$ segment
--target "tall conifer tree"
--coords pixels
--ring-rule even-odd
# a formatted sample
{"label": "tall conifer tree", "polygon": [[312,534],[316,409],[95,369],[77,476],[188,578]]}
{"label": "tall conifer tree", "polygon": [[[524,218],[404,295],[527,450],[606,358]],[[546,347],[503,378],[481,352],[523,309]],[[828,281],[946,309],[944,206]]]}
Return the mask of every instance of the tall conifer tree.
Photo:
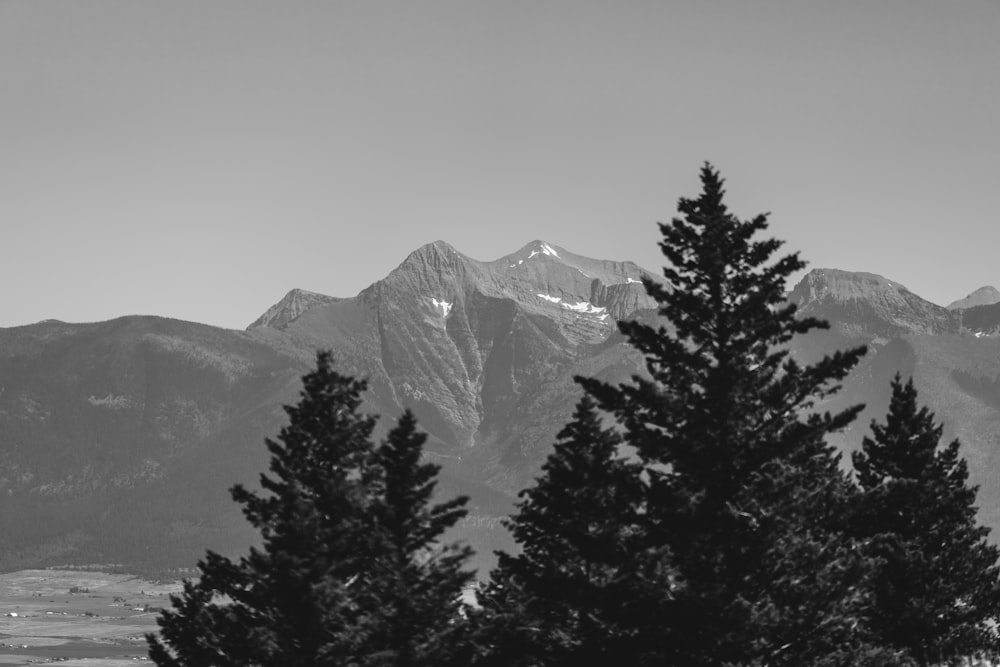
{"label": "tall conifer tree", "polygon": [[375,419],[359,412],[366,383],[335,372],[328,352],[320,352],[315,370],[304,376],[300,403],[285,408],[290,420],[275,440],[265,440],[271,455],[270,474],[261,475],[262,494],[237,486],[231,491],[249,522],[261,532],[262,546],[235,562],[211,552],[199,563],[199,579],[185,582],[183,593],[172,597],[173,608],[160,614],[160,636],[149,635],[150,655],[157,664],[175,667],[309,667],[314,666],[401,667],[446,664],[453,650],[440,640],[448,633],[466,575],[460,570],[468,551],[454,548],[431,553],[442,532],[461,517],[464,498],[429,508],[437,467],[419,464],[424,437],[416,433],[414,417],[407,412],[377,451],[370,440]]}
{"label": "tall conifer tree", "polygon": [[498,568],[485,594],[487,611],[495,616],[488,633],[493,665],[525,665],[638,664],[637,626],[643,619],[641,604],[647,584],[636,570],[635,553],[642,548],[638,513],[643,495],[639,465],[618,455],[621,438],[613,429],[604,429],[592,399],[582,398],[571,421],[564,426],[535,486],[522,492],[518,511],[507,524],[522,550],[516,557],[500,552]]}
{"label": "tall conifer tree", "polygon": [[615,415],[644,464],[649,483],[644,517],[657,550],[644,553],[670,553],[669,574],[659,583],[661,628],[658,634],[662,659],[673,665],[748,665],[855,664],[895,659],[865,643],[864,626],[866,564],[843,533],[842,510],[849,501],[850,487],[825,436],[848,425],[858,415],[860,405],[835,414],[815,412],[816,402],[832,394],[866,350],[859,348],[833,354],[813,365],[803,366],[790,357],[787,346],[793,336],[828,326],[825,322],[799,316],[783,295],[787,278],[805,265],[795,254],[773,259],[782,242],[754,238],[768,226],[765,214],[742,222],[723,204],[723,181],[709,164],[701,170],[702,191],[698,199],[680,199],[680,217],[661,225],[665,283],[643,281],[669,325],[652,326],[636,321],[620,323],[621,330],[646,358],[648,375],[619,386],[581,379],[601,407]]}
{"label": "tall conifer tree", "polygon": [[431,503],[440,466],[420,462],[427,435],[416,430],[416,417],[407,409],[376,454],[376,462],[381,475],[376,517],[379,539],[378,556],[370,565],[366,587],[376,619],[374,631],[368,639],[371,657],[359,663],[389,667],[441,667],[467,664],[454,624],[460,618],[462,589],[471,582],[474,573],[463,569],[471,555],[471,548],[440,544],[443,534],[465,515],[467,498],[463,496],[438,504]]}
{"label": "tall conifer tree", "polygon": [[300,403],[284,408],[290,419],[276,440],[264,441],[271,455],[270,474],[261,474],[262,494],[237,486],[231,492],[249,522],[260,531],[263,544],[235,562],[211,552],[199,564],[198,581],[186,581],[183,593],[173,599],[174,609],[164,611],[159,619],[161,638],[149,635],[150,655],[157,664],[170,666],[327,665],[354,654],[362,634],[356,631],[365,624],[359,608],[353,603],[350,589],[364,572],[371,554],[370,493],[362,484],[370,475],[370,438],[375,419],[359,412],[365,383],[335,372],[330,353],[319,353],[315,370],[304,376]]}
{"label": "tall conifer tree", "polygon": [[852,459],[863,494],[856,527],[860,535],[872,539],[872,550],[883,562],[875,581],[876,601],[875,628],[885,642],[908,651],[920,665],[949,663],[959,658],[985,655],[996,657],[998,646],[997,622],[1000,618],[1000,569],[996,566],[1000,550],[986,541],[988,530],[976,521],[976,487],[969,485],[967,465],[960,457],[957,439],[940,448],[943,429],[926,407],[919,407],[912,379],[904,385],[898,374],[893,381],[890,408],[884,423],[872,422],[872,437],[866,437]]}

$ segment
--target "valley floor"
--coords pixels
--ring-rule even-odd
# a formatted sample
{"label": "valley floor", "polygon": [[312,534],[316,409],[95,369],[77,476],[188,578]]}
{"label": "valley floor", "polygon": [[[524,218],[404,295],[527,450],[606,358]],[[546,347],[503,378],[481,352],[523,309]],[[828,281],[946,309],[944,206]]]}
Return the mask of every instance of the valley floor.
{"label": "valley floor", "polygon": [[30,665],[56,663],[69,667],[118,667],[148,660],[144,634],[156,630],[156,618],[160,609],[169,605],[168,595],[181,589],[180,583],[155,583],[128,575],[68,570],[26,570],[0,575],[0,665]]}

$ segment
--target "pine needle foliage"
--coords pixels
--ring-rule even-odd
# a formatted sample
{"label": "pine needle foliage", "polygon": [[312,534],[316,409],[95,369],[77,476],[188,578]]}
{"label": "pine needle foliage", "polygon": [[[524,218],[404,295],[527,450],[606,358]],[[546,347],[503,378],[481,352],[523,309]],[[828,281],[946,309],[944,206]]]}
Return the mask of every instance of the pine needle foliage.
{"label": "pine needle foliage", "polygon": [[865,353],[863,347],[835,353],[811,365],[801,365],[789,354],[788,345],[794,336],[829,326],[824,321],[800,316],[783,295],[787,278],[805,265],[795,253],[774,259],[781,241],[755,238],[768,227],[766,214],[742,221],[728,210],[719,173],[707,163],[701,171],[702,193],[695,199],[680,199],[677,218],[661,226],[665,281],[643,280],[667,324],[656,326],[639,321],[621,322],[620,329],[645,357],[648,374],[616,387],[594,379],[579,379],[601,408],[613,414],[640,458],[649,481],[642,507],[648,546],[639,556],[660,559],[658,629],[643,641],[656,648],[662,665],[803,665],[840,654],[839,664],[878,664],[895,656],[868,645],[864,635],[865,579],[870,568],[844,531],[843,518],[853,490],[825,436],[852,423],[862,406],[833,413],[819,411],[818,404],[838,390],[840,382]]}
{"label": "pine needle foliage", "polygon": [[462,612],[461,590],[472,582],[473,572],[463,569],[472,553],[470,548],[451,544],[439,547],[446,531],[466,515],[467,497],[461,496],[439,504],[431,504],[440,466],[421,462],[426,434],[417,431],[416,417],[407,409],[376,453],[376,463],[382,472],[380,501],[377,507],[377,523],[380,540],[379,556],[371,565],[368,592],[379,620],[368,641],[379,661],[364,663],[400,667],[430,667],[466,664],[456,627]]}
{"label": "pine needle foliage", "polygon": [[874,584],[876,609],[873,625],[884,642],[907,651],[921,665],[945,664],[971,657],[997,658],[998,642],[997,623],[1000,618],[1000,572],[997,562],[1000,550],[986,540],[989,529],[979,524],[976,517],[976,487],[969,484],[967,463],[959,455],[960,442],[956,439],[942,446],[943,425],[934,423],[934,414],[920,404],[912,378],[904,384],[898,374],[893,381],[889,410],[884,423],[871,422],[872,437],[866,437],[852,461],[863,493],[855,525],[858,534],[871,540],[871,552],[882,561]]}
{"label": "pine needle foliage", "polygon": [[637,656],[636,625],[642,620],[641,603],[646,582],[633,568],[635,552],[641,548],[638,515],[642,492],[638,464],[617,454],[622,438],[612,429],[604,428],[592,398],[582,398],[571,421],[563,428],[535,486],[522,492],[517,512],[507,524],[523,551],[516,556],[499,552],[499,565],[484,596],[497,612],[489,638],[494,648],[493,664],[526,665],[563,665],[633,663]]}
{"label": "pine needle foliage", "polygon": [[314,666],[401,667],[446,664],[452,651],[440,638],[450,633],[457,602],[469,575],[460,570],[469,552],[455,547],[439,547],[435,541],[463,515],[464,498],[431,506],[436,467],[419,463],[425,436],[417,433],[415,419],[407,411],[379,449],[374,448],[371,438],[376,418],[359,412],[366,383],[335,371],[329,352],[318,353],[316,369],[304,376],[300,402],[285,408],[289,421],[275,440],[265,440],[271,456],[270,473],[261,475],[259,493],[238,485],[230,491],[249,522],[260,532],[261,544],[236,562],[210,551],[198,565],[199,578],[184,583],[184,590],[159,617],[160,634],[147,636],[151,658],[159,665],[173,667],[310,667]]}

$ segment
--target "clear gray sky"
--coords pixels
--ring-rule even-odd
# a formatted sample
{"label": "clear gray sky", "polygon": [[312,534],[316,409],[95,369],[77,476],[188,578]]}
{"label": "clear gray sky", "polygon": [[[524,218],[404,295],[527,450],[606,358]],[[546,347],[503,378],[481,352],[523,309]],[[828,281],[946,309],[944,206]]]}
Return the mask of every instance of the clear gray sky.
{"label": "clear gray sky", "polygon": [[677,197],[697,195],[697,169],[708,159],[727,177],[731,208],[744,217],[771,210],[771,232],[815,266],[879,272],[942,305],[1000,277],[1000,0],[879,0],[503,1],[77,0],[0,0],[0,327],[50,318],[89,322],[137,312],[242,328],[292,287],[348,297],[383,276],[418,246],[440,238],[476,259],[495,260],[537,237],[587,256],[634,260],[654,271],[661,267],[656,223],[673,217]]}

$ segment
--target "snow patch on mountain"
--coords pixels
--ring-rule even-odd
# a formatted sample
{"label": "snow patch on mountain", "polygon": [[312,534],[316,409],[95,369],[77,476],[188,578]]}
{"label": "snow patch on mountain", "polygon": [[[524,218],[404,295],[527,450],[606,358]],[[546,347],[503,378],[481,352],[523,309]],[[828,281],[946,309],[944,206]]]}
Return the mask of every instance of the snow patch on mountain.
{"label": "snow patch on mountain", "polygon": [[606,319],[608,310],[604,307],[598,307],[586,301],[580,301],[576,303],[563,302],[562,297],[556,297],[538,292],[537,296],[545,300],[559,305],[565,309],[580,313],[597,315],[601,315],[601,320]]}
{"label": "snow patch on mountain", "polygon": [[532,250],[528,257],[530,259],[537,255],[547,255],[559,258],[558,254],[551,246],[544,242],[539,241],[537,249]]}
{"label": "snow patch on mountain", "polygon": [[589,302],[583,301],[574,304],[569,304],[567,303],[559,304],[563,307],[576,312],[591,314],[600,314],[606,312],[606,308],[595,306]]}
{"label": "snow patch on mountain", "polygon": [[440,309],[443,317],[447,318],[453,306],[453,303],[450,303],[443,300],[439,300],[435,298],[430,299],[436,309]]}

